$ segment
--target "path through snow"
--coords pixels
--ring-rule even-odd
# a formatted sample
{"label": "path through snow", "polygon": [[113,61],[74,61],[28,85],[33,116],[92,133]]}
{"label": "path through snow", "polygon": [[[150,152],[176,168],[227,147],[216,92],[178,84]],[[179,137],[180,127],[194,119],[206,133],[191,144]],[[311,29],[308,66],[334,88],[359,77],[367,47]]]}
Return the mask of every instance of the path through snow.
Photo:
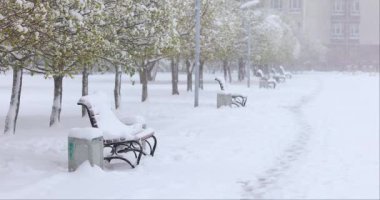
{"label": "path through snow", "polygon": [[284,152],[277,159],[274,165],[265,171],[264,173],[257,177],[257,180],[253,181],[241,181],[242,186],[245,193],[243,196],[245,198],[251,198],[260,199],[264,197],[269,191],[275,187],[278,182],[288,170],[290,168],[294,165],[300,164],[299,160],[303,154],[307,153],[308,143],[313,134],[313,127],[309,123],[305,117],[302,110],[304,106],[314,100],[319,94],[322,89],[322,83],[319,79],[311,81],[317,82],[316,83],[311,93],[301,97],[294,106],[289,106],[283,107],[293,114],[294,119],[296,124],[300,127],[296,136],[294,140]]}
{"label": "path through snow", "polygon": [[309,95],[303,98],[297,106],[291,109],[297,118],[299,125],[303,127],[299,133],[297,141],[290,148],[273,168],[270,168],[264,176],[263,182],[259,180],[246,197],[274,199],[380,199],[379,190],[380,186],[379,171],[379,78],[370,79],[348,75],[332,76],[327,75],[323,77],[319,87]]}

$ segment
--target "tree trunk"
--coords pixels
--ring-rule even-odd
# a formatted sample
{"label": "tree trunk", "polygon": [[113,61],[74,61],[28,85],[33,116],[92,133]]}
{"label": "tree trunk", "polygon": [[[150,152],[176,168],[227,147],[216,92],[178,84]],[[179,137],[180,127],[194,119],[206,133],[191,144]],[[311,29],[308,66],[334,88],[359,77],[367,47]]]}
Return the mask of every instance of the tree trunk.
{"label": "tree trunk", "polygon": [[148,71],[143,67],[142,66],[139,75],[140,73],[140,80],[142,84],[142,97],[141,101],[144,102],[147,100],[148,96]]}
{"label": "tree trunk", "polygon": [[199,83],[199,88],[203,90],[204,89],[203,78],[204,65],[204,61],[202,61],[200,62],[199,75],[199,80],[200,78]]}
{"label": "tree trunk", "polygon": [[[86,67],[84,67],[82,73],[82,96],[84,96],[88,95],[88,79],[89,75],[88,68]],[[85,117],[86,115],[86,110],[82,105],[82,117]]]}
{"label": "tree trunk", "polygon": [[[231,69],[230,66],[227,66],[227,72],[229,80],[229,83],[233,82],[232,81]],[[227,63],[228,65],[228,62]]]}
{"label": "tree trunk", "polygon": [[6,117],[5,124],[4,134],[9,134],[11,133],[15,134],[16,128],[17,119],[20,105],[20,101],[22,85],[22,80],[23,70],[16,67],[14,67],[13,70],[13,78],[12,91],[9,109]]}
{"label": "tree trunk", "polygon": [[63,76],[55,76],[53,77],[54,81],[54,96],[52,110],[50,118],[50,127],[60,122],[60,117],[62,105],[62,99],[63,81]]}
{"label": "tree trunk", "polygon": [[186,64],[187,80],[187,91],[192,91],[192,69],[191,62],[188,60],[186,60]]}
{"label": "tree trunk", "polygon": [[178,56],[177,58],[172,57],[174,58],[171,59],[171,64],[172,80],[172,95],[179,95],[178,84],[179,68],[178,70],[179,60]]}
{"label": "tree trunk", "polygon": [[116,66],[115,69],[115,80],[114,95],[115,105],[115,109],[118,109],[120,107],[121,97],[121,83],[122,71],[120,66]]}
{"label": "tree trunk", "polygon": [[152,63],[148,66],[148,81],[155,81],[155,80],[157,73],[157,69],[156,64],[159,62],[157,61],[156,61]]}
{"label": "tree trunk", "polygon": [[142,73],[143,69],[139,69],[138,71],[140,79],[139,81],[141,85],[143,84],[142,75]]}
{"label": "tree trunk", "polygon": [[227,78],[228,72],[227,73],[228,69],[227,71],[228,64],[227,60],[223,60],[223,66],[224,78],[225,82],[227,82]]}
{"label": "tree trunk", "polygon": [[240,58],[238,62],[238,79],[239,81],[243,81],[245,78],[245,66],[243,58]]}

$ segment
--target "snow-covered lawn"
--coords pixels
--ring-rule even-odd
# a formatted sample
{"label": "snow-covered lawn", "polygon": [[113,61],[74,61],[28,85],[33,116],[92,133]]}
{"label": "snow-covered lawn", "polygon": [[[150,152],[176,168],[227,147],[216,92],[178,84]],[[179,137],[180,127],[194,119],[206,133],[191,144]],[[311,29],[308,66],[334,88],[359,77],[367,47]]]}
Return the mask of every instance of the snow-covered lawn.
{"label": "snow-covered lawn", "polygon": [[[133,85],[125,77],[122,92],[122,107],[118,114],[135,114],[145,116],[149,126],[155,128],[159,140],[155,157],[144,157],[140,165],[135,169],[130,169],[125,163],[118,163],[108,166],[104,171],[84,165],[74,173],[67,173],[67,134],[72,127],[90,127],[88,119],[80,117],[80,107],[75,105],[81,94],[80,77],[64,80],[63,107],[60,126],[48,128],[53,91],[53,80],[45,80],[39,76],[24,76],[21,106],[19,117],[17,134],[13,136],[0,136],[0,198],[191,198],[331,198],[379,198],[379,77],[366,74],[314,73],[298,74],[275,90],[259,89],[256,83],[249,89],[242,83],[229,86],[230,91],[243,93],[248,96],[247,108],[216,108],[216,94],[220,87],[213,81],[214,75],[206,75],[205,90],[200,92],[200,108],[193,109],[193,93],[185,92],[185,84],[180,84],[180,96],[171,96],[169,74],[158,74],[157,82],[149,85],[149,102],[140,103],[140,85]],[[0,75],[0,131],[3,131],[5,114],[8,108],[12,75]],[[90,91],[101,90],[113,96],[113,74],[108,75],[95,75],[90,78]]]}

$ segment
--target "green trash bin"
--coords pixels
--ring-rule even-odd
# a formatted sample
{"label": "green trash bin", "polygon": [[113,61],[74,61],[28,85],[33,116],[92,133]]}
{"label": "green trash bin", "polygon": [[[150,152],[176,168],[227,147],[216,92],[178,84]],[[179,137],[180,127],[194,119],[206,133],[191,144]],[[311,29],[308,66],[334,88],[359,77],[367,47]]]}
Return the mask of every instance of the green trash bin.
{"label": "green trash bin", "polygon": [[86,161],[90,161],[91,166],[98,165],[102,170],[104,166],[103,158],[104,160],[103,151],[103,137],[101,129],[91,128],[75,128],[70,130],[68,141],[68,168],[69,172],[75,171],[80,165]]}
{"label": "green trash bin", "polygon": [[231,108],[232,102],[232,95],[227,93],[225,93],[219,92],[221,93],[217,93],[217,108],[219,108],[223,106],[230,106]]}

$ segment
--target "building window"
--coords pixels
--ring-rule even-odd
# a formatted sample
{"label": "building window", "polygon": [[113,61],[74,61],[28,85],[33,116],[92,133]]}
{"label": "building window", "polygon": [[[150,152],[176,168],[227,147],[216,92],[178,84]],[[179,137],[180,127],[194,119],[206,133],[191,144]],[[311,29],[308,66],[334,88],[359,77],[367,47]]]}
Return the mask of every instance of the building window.
{"label": "building window", "polygon": [[344,15],[345,9],[345,1],[343,0],[333,0],[332,3],[333,3],[332,7],[332,11],[333,15]]}
{"label": "building window", "polygon": [[271,8],[276,9],[282,9],[283,5],[282,7],[282,0],[271,0]]}
{"label": "building window", "polygon": [[351,3],[350,7],[350,11],[351,15],[360,15],[360,4],[359,0],[352,0]]}
{"label": "building window", "polygon": [[303,0],[289,0],[289,10],[295,12],[300,12],[302,10],[302,6]]}
{"label": "building window", "polygon": [[331,29],[331,33],[332,39],[343,39],[344,37],[344,27],[342,23],[333,23]]}
{"label": "building window", "polygon": [[349,27],[349,38],[354,40],[358,40],[360,36],[359,33],[359,24],[350,24]]}

